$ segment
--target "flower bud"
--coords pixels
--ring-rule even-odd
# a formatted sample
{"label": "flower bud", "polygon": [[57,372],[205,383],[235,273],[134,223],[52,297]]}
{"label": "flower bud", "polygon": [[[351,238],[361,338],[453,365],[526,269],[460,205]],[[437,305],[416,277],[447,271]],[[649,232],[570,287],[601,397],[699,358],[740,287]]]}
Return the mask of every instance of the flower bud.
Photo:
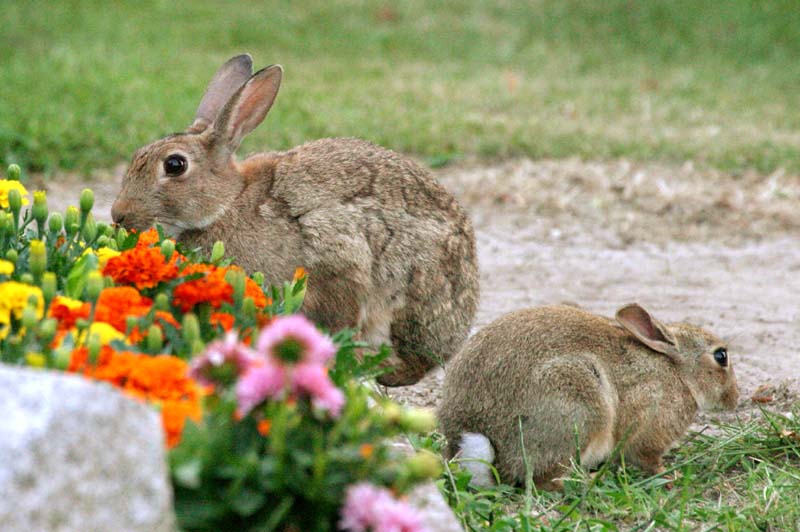
{"label": "flower bud", "polygon": [[201,340],[199,321],[196,315],[192,312],[184,314],[182,321],[182,333],[184,339],[188,345],[192,346],[194,342]]}
{"label": "flower bud", "polygon": [[45,272],[42,277],[41,287],[45,300],[48,304],[55,297],[57,289],[57,278],[54,272]]}
{"label": "flower bud", "polygon": [[7,223],[7,216],[6,218],[5,213],[6,212],[0,211],[0,236],[2,236],[2,233],[5,231]]}
{"label": "flower bud", "polygon": [[46,196],[46,191],[34,191],[33,195],[34,197],[34,203],[32,209],[32,216],[38,223],[43,224],[47,220],[48,214],[48,210]]}
{"label": "flower bud", "polygon": [[410,477],[414,479],[420,480],[439,477],[442,471],[442,465],[440,459],[435,455],[429,451],[422,450],[407,460],[406,465],[407,471]]}
{"label": "flower bud", "polygon": [[126,333],[129,334],[137,327],[139,323],[139,319],[135,316],[127,316],[126,319]]}
{"label": "flower bud", "polygon": [[59,347],[54,351],[53,356],[53,360],[55,369],[65,370],[69,367],[71,360],[71,352],[68,348],[64,347]]}
{"label": "flower bud", "polygon": [[107,247],[110,241],[108,237],[98,231],[100,235],[97,239],[97,244],[98,248]]}
{"label": "flower bud", "polygon": [[415,433],[426,433],[435,429],[436,425],[436,418],[434,414],[431,410],[422,408],[409,408],[402,412],[399,422],[401,427],[404,430]]}
{"label": "flower bud", "polygon": [[102,343],[100,335],[96,333],[92,333],[88,335],[88,340],[86,346],[88,350],[88,357],[89,361],[92,365],[96,365],[99,359],[99,355],[102,347]]}
{"label": "flower bud", "polygon": [[116,235],[117,249],[122,248],[125,242],[125,241],[128,237],[128,232],[123,228],[119,228]]}
{"label": "flower bud", "polygon": [[104,286],[103,275],[97,271],[90,271],[87,278],[86,293],[88,298],[93,302],[97,300]]}
{"label": "flower bud", "polygon": [[27,272],[23,273],[20,277],[20,282],[31,285],[34,284],[34,280],[33,275]]}
{"label": "flower bud", "polygon": [[252,276],[253,281],[260,287],[258,288],[263,288],[265,280],[264,274],[261,272],[255,272]]}
{"label": "flower bud", "polygon": [[28,352],[25,356],[25,362],[29,367],[40,368],[46,366],[46,359],[42,353],[36,352]]}
{"label": "flower bud", "polygon": [[47,267],[47,258],[45,245],[43,241],[39,240],[31,240],[30,243],[29,268],[35,279],[40,279]]}
{"label": "flower bud", "polygon": [[116,240],[112,237],[108,237],[108,239],[105,245],[107,247],[115,251],[118,251],[118,246]]}
{"label": "flower bud", "polygon": [[36,309],[35,307],[28,305],[30,306],[26,306],[23,312],[21,323],[27,329],[31,330],[36,327],[38,323],[38,319]]}
{"label": "flower bud", "polygon": [[64,220],[62,215],[57,212],[53,212],[50,216],[48,224],[49,230],[53,233],[57,233],[61,231],[63,227]]}
{"label": "flower bud", "polygon": [[166,261],[169,261],[172,257],[175,251],[175,242],[170,239],[165,239],[161,244],[161,252],[164,257]]}
{"label": "flower bud", "polygon": [[212,263],[218,263],[223,257],[225,253],[225,247],[223,241],[216,241],[212,248],[211,258],[210,259]]}
{"label": "flower bud", "polygon": [[163,334],[161,328],[154,324],[149,327],[147,336],[146,341],[147,350],[152,353],[158,353],[162,349],[163,345]]}
{"label": "flower bud", "polygon": [[92,190],[87,188],[82,191],[79,202],[80,208],[83,213],[88,213],[92,210],[94,203],[94,195]]}
{"label": "flower bud", "polygon": [[97,222],[97,230],[98,234],[104,236],[109,237],[113,236],[113,230],[110,225],[104,222]]}
{"label": "flower bud", "polygon": [[90,323],[87,319],[83,318],[78,318],[75,323],[76,327],[80,330],[84,330],[88,327]]}
{"label": "flower bud", "polygon": [[169,299],[166,293],[159,292],[154,299],[154,306],[156,310],[161,311],[169,311],[170,307],[169,306]]}
{"label": "flower bud", "polygon": [[15,164],[8,165],[7,174],[7,180],[19,181],[21,174],[21,169],[19,165]]}
{"label": "flower bud", "polygon": [[79,222],[79,217],[80,215],[78,209],[74,206],[69,206],[66,211],[64,221],[65,227],[69,229],[73,226],[78,226]]}
{"label": "flower bud", "polygon": [[9,249],[6,253],[6,254],[5,258],[11,262],[15,264],[18,258],[18,254],[16,250],[12,249]]}
{"label": "flower bud", "polygon": [[238,303],[241,302],[244,295],[246,284],[245,274],[242,270],[236,269],[231,269],[226,272],[225,277],[226,282],[232,286],[233,290],[233,300]]}
{"label": "flower bud", "polygon": [[197,355],[201,353],[205,350],[205,345],[202,341],[198,339],[191,343],[191,354],[192,356]]}
{"label": "flower bud", "polygon": [[389,401],[384,404],[382,409],[384,418],[388,423],[393,424],[399,423],[401,417],[403,412],[400,406],[393,402]]}
{"label": "flower bud", "polygon": [[53,318],[46,318],[40,322],[38,329],[38,334],[40,338],[43,342],[47,344],[55,337],[57,330],[57,321]]}
{"label": "flower bud", "polygon": [[13,236],[16,230],[15,223],[15,218],[13,214],[9,212],[5,213],[0,212],[0,216],[1,215],[5,214],[5,221],[4,225],[5,231],[8,235]]}
{"label": "flower bud", "polygon": [[86,215],[86,219],[82,233],[83,238],[87,243],[92,242],[97,235],[97,225],[95,220],[92,214],[89,213]]}
{"label": "flower bud", "polygon": [[8,199],[9,207],[13,214],[17,214],[21,210],[22,204],[22,196],[18,189],[10,189],[8,192]]}
{"label": "flower bud", "polygon": [[242,312],[246,318],[251,319],[255,319],[256,315],[256,307],[255,302],[253,298],[248,296],[248,297],[244,298],[242,306]]}

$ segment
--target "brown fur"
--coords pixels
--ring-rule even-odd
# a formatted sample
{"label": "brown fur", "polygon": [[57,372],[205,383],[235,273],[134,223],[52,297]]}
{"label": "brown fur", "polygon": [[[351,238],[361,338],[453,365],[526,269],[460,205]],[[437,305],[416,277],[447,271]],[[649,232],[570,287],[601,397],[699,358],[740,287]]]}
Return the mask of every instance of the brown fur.
{"label": "brown fur", "polygon": [[[625,459],[651,473],[663,472],[662,455],[688,428],[699,406],[706,408],[734,408],[739,397],[732,365],[723,367],[714,360],[713,353],[725,343],[699,328],[685,324],[661,325],[636,304],[619,310],[616,322],[570,306],[539,307],[507,314],[474,335],[448,365],[439,412],[440,425],[447,438],[451,457],[457,452],[461,437],[465,432],[484,434],[490,441],[496,454],[495,465],[504,482],[523,483],[526,475],[519,428],[520,417],[525,447],[536,485],[545,489],[559,488],[559,479],[576,455],[576,436],[582,462],[590,467],[608,458],[614,447],[622,440]],[[665,344],[654,350],[637,338],[643,333]]]}
{"label": "brown fur", "polygon": [[[381,379],[390,386],[416,383],[438,360],[449,360],[466,338],[477,308],[478,284],[474,234],[469,218],[453,198],[426,170],[402,155],[358,139],[320,139],[285,152],[261,153],[237,163],[233,156],[240,139],[260,122],[274,99],[280,79],[280,67],[270,67],[235,83],[249,57],[240,56],[226,63],[215,76],[201,105],[203,115],[196,118],[188,133],[167,137],[137,151],[112,211],[114,220],[140,231],[158,222],[181,242],[209,250],[216,240],[224,241],[228,253],[247,271],[262,271],[271,284],[290,278],[296,267],[304,265],[310,277],[304,312],[327,328],[358,327],[362,338],[373,345],[392,344],[392,372]],[[185,175],[166,177],[162,163],[175,152],[185,155],[190,165]],[[214,122],[204,127],[211,105],[215,102],[227,101]],[[226,100],[215,91],[229,91],[236,91]]]}

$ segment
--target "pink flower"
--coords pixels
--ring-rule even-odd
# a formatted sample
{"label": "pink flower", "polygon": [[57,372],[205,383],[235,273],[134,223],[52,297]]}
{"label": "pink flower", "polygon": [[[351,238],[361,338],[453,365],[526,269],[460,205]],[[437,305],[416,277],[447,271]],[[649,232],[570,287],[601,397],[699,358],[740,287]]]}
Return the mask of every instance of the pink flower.
{"label": "pink flower", "polygon": [[286,369],[270,361],[252,366],[243,373],[236,386],[236,395],[238,407],[241,414],[245,415],[262,402],[268,398],[276,398],[281,395],[286,383]]}
{"label": "pink flower", "polygon": [[240,375],[257,360],[256,355],[248,346],[239,342],[236,332],[231,331],[225,335],[224,339],[213,342],[207,346],[206,351],[200,356],[193,360],[190,369],[190,376],[202,384],[207,385],[230,382]]}
{"label": "pink flower", "polygon": [[387,489],[378,487],[368,483],[359,483],[348,488],[339,525],[340,529],[355,532],[365,532],[369,530],[373,532],[422,532],[426,531],[414,509],[407,504],[394,498]]}
{"label": "pink flower", "polygon": [[293,368],[291,376],[292,385],[295,392],[306,393],[311,397],[313,406],[328,411],[334,416],[338,417],[345,402],[345,398],[343,392],[333,384],[328,375],[327,370],[324,366],[312,363],[301,363]]}
{"label": "pink flower", "polygon": [[277,318],[262,331],[257,343],[257,351],[264,356],[288,363],[311,362],[319,364],[324,364],[337,352],[331,339],[319,332],[311,321],[301,315],[292,315]]}

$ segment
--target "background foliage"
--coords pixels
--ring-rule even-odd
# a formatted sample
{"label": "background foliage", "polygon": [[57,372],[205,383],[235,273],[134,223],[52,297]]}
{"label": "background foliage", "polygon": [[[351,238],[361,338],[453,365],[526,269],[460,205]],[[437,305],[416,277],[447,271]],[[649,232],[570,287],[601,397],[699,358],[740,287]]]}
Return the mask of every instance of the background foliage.
{"label": "background foliage", "polygon": [[279,149],[324,136],[358,136],[444,164],[458,155],[562,157],[570,156],[681,160],[689,158],[729,170],[751,167],[767,172],[781,166],[800,171],[800,115],[785,110],[800,108],[800,13],[794,0],[698,0],[604,1],[559,0],[479,2],[473,0],[421,1],[244,1],[221,4],[210,0],[176,3],[157,0],[130,2],[62,1],[44,6],[38,0],[5,0],[0,21],[0,164],[18,162],[32,170],[108,167],[127,159],[137,146],[187,125],[211,74],[228,56],[249,50],[258,66],[279,62],[287,68],[283,87],[272,116],[246,143],[245,151],[268,146]]}

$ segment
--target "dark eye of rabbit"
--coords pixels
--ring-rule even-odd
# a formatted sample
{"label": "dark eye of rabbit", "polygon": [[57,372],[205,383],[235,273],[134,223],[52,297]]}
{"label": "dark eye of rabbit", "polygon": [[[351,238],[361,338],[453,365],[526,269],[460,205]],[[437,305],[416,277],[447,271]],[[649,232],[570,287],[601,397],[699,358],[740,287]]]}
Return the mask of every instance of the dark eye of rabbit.
{"label": "dark eye of rabbit", "polygon": [[723,367],[727,366],[728,362],[727,351],[723,348],[719,348],[714,351],[713,355],[716,362]]}
{"label": "dark eye of rabbit", "polygon": [[188,167],[187,159],[183,155],[175,154],[171,154],[164,162],[164,168],[166,175],[173,177],[178,176],[184,173]]}

